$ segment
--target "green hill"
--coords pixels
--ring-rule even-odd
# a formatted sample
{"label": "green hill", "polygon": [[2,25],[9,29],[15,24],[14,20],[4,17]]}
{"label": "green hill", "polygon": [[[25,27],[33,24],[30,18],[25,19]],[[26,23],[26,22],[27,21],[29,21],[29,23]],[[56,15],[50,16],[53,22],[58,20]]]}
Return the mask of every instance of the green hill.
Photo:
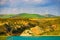
{"label": "green hill", "polygon": [[16,15],[12,14],[2,14],[1,13],[0,18],[10,18]]}
{"label": "green hill", "polygon": [[58,16],[53,15],[49,14],[43,15],[37,14],[33,14],[25,13],[22,13],[18,14],[4,14],[0,15],[0,18],[44,18],[48,17],[46,18],[55,17],[60,17]]}
{"label": "green hill", "polygon": [[44,18],[44,16],[37,14],[30,14],[26,13],[23,13],[19,14],[13,17],[17,18],[21,17],[22,18]]}

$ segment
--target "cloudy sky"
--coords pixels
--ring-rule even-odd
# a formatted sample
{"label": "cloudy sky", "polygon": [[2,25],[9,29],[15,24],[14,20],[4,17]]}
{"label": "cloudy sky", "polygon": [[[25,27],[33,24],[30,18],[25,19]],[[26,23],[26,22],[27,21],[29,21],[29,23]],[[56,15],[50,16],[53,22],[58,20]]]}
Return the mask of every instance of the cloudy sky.
{"label": "cloudy sky", "polygon": [[30,14],[34,13],[37,14],[35,13],[42,14],[47,14],[60,15],[60,0],[0,0],[0,14],[13,14],[26,13],[32,13]]}

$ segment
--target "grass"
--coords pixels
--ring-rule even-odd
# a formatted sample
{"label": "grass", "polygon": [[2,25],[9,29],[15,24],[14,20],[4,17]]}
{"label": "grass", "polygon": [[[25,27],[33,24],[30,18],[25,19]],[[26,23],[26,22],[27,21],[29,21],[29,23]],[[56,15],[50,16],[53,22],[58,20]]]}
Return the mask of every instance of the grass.
{"label": "grass", "polygon": [[36,14],[32,14],[22,13],[24,14],[20,14],[15,17],[27,18],[44,18],[44,16]]}
{"label": "grass", "polygon": [[[58,30],[54,31],[45,32],[45,33],[43,33],[42,35],[60,35],[60,20],[59,20],[60,18],[56,19],[55,18],[52,18],[56,20],[53,20],[51,19],[51,20],[45,20],[46,18],[42,20],[30,20],[28,19],[28,20],[27,19],[24,20],[24,19],[21,20],[21,19],[13,19],[13,18],[12,19],[5,19],[6,20],[2,19],[0,20],[1,23],[4,23],[7,22],[7,23],[10,23],[7,25],[12,26],[13,28],[17,26],[25,25],[26,24],[26,26],[29,25],[27,23],[31,23],[31,24],[37,25],[38,27],[42,28],[43,31],[44,29],[48,28],[48,25],[50,27],[51,25],[55,25],[56,26],[57,24]],[[5,27],[6,26],[0,25],[0,28]],[[48,17],[47,19],[49,19]],[[3,20],[3,22],[1,22]],[[32,25],[30,27],[32,26],[34,28]],[[49,28],[50,30],[51,28]],[[34,33],[33,36],[34,36]],[[41,18],[42,19],[42,18]],[[28,20],[29,20],[29,21]],[[55,30],[55,29],[54,29]]]}

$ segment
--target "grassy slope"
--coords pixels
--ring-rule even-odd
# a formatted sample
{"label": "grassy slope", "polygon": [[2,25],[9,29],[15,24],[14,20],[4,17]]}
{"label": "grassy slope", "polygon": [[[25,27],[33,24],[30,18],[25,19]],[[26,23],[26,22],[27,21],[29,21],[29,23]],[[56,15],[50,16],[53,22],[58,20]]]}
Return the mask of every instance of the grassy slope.
{"label": "grassy slope", "polygon": [[[54,15],[49,15],[43,16],[45,15],[34,14],[22,13],[20,14],[15,14],[17,15],[13,14],[9,14],[5,15],[7,14],[3,15],[0,15],[0,18],[21,18],[19,17],[24,18],[46,18],[46,17],[47,16],[48,19],[49,18]],[[54,17],[55,17],[56,16],[54,16]]]}
{"label": "grassy slope", "polygon": [[9,18],[15,15],[13,14],[9,14],[7,15],[0,15],[0,18]]}
{"label": "grassy slope", "polygon": [[24,14],[20,14],[15,17],[17,17],[28,18],[44,18],[44,16],[36,14],[32,14],[22,13]]}

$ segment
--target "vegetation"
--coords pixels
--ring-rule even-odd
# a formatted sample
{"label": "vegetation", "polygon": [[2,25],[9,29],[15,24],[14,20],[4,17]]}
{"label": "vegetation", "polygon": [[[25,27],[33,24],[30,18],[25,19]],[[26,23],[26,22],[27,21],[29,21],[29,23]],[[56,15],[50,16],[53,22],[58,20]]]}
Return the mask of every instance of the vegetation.
{"label": "vegetation", "polygon": [[56,17],[53,15],[49,15],[51,14],[47,15],[48,17],[36,14],[32,14],[22,13],[23,14],[11,15],[13,14],[9,15],[0,15],[0,36],[35,36],[48,35],[60,35],[60,16],[56,16]]}
{"label": "vegetation", "polygon": [[1,17],[0,22],[0,36],[4,35],[5,36],[25,36],[23,35],[28,36],[30,35],[31,36],[35,35],[34,36],[47,35],[60,35],[60,18],[52,18],[54,19],[50,18],[42,18],[38,19],[37,17],[37,19],[33,18],[12,18],[2,19]]}
{"label": "vegetation", "polygon": [[19,14],[13,17],[16,18],[17,16],[17,18],[21,17],[22,18],[42,18],[46,17],[38,14],[34,14],[22,13],[23,14]]}
{"label": "vegetation", "polygon": [[3,14],[5,15],[1,14],[0,17],[1,18],[9,18],[16,15],[13,14]]}
{"label": "vegetation", "polygon": [[42,15],[34,14],[22,13],[23,14],[19,14],[13,15],[15,14],[11,14],[5,15],[7,14],[3,15],[0,15],[0,40],[5,40],[10,36],[60,36],[60,16],[50,15],[51,14]]}

